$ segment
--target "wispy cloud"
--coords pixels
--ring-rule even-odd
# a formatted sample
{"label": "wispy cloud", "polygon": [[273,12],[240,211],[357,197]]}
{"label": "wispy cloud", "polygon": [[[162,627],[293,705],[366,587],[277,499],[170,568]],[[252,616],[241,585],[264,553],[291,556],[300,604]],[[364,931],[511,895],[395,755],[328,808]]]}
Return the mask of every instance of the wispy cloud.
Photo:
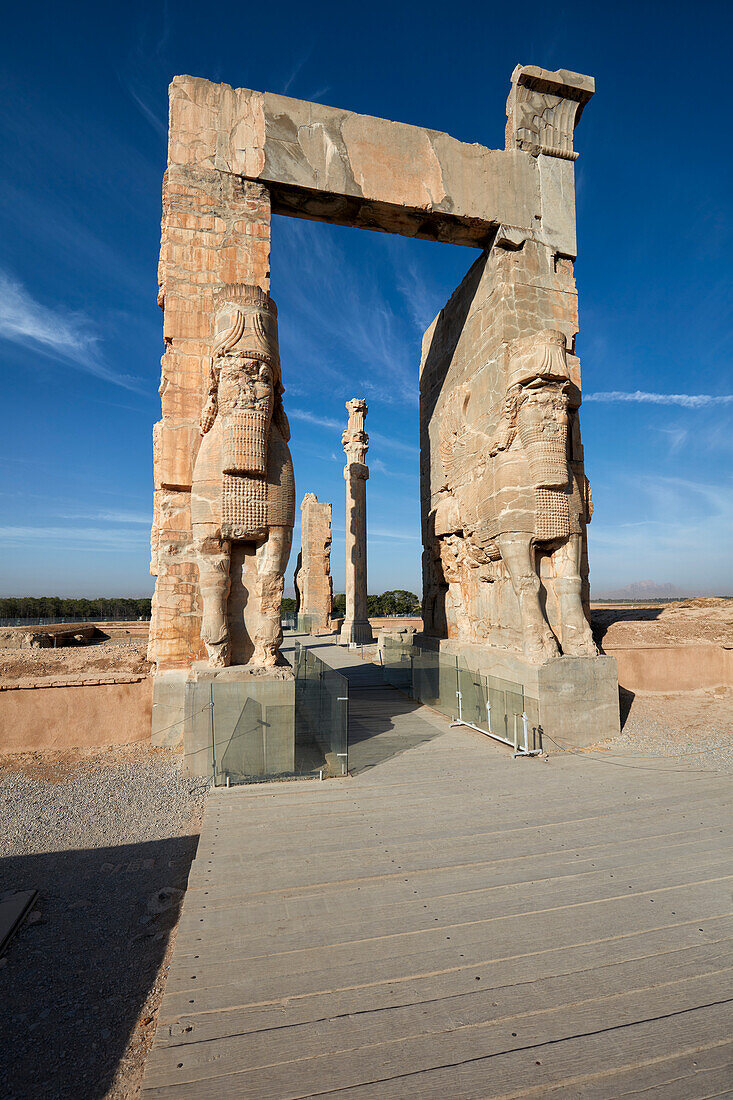
{"label": "wispy cloud", "polygon": [[668,437],[669,447],[669,454],[673,455],[677,453],[687,441],[689,434],[689,429],[680,427],[673,427],[669,428],[661,428],[655,429]]}
{"label": "wispy cloud", "polygon": [[405,454],[419,456],[419,447],[417,446],[405,443],[392,437],[388,437],[376,432],[371,432],[370,437],[371,443],[378,444],[388,450],[395,450]]}
{"label": "wispy cloud", "polygon": [[136,91],[132,84],[128,82],[126,88],[131,97],[138,107],[143,116],[160,136],[167,138],[168,128],[167,124],[162,117],[155,112],[149,104],[145,102],[143,96]]}
{"label": "wispy cloud", "polygon": [[346,416],[343,423],[331,418],[319,416],[308,411],[296,408],[288,407],[287,412],[288,417],[294,419],[309,423],[329,430],[342,431],[346,428]]}
{"label": "wispy cloud", "polygon": [[83,548],[94,545],[95,549],[102,549],[123,551],[132,550],[138,552],[147,546],[147,534],[142,531],[135,531],[122,527],[116,528],[64,527],[43,525],[37,526],[0,526],[0,539],[7,543],[24,544],[39,543],[51,548],[54,544],[65,545],[73,544]]}
{"label": "wispy cloud", "polygon": [[55,512],[50,513],[55,518],[69,521],[84,520],[89,520],[114,524],[140,524],[150,528],[152,520],[152,514],[118,511],[95,511],[91,512],[77,511]]}
{"label": "wispy cloud", "polygon": [[[311,424],[315,426],[340,433],[346,428],[347,418],[345,413],[343,421],[339,421],[334,418],[325,417],[299,408],[287,407],[287,414],[289,418]],[[393,450],[408,455],[415,456],[419,455],[419,448],[391,437],[385,436],[377,432],[368,432],[371,444],[384,448],[388,451]],[[367,458],[371,465],[382,472],[390,472],[380,458],[371,459]]]}
{"label": "wispy cloud", "polygon": [[623,391],[603,391],[583,395],[584,402],[608,402],[645,403],[659,405],[669,405],[690,408],[703,408],[712,406],[733,404],[733,394],[721,395],[689,394],[665,394],[640,391],[627,392]]}
{"label": "wispy cloud", "polygon": [[[367,263],[355,264],[340,247],[331,228],[293,219],[280,218],[274,226],[273,237],[279,260],[273,269],[273,293],[280,308],[280,332],[283,360],[322,382],[332,392],[349,393],[359,391],[367,397],[378,397],[381,404],[417,404],[419,347],[405,318],[396,314],[385,295],[382,281]],[[287,388],[289,375],[286,368],[284,381]]]}
{"label": "wispy cloud", "polygon": [[617,587],[644,575],[664,578],[687,590],[725,592],[731,590],[730,545],[733,534],[733,483],[728,479],[718,484],[689,478],[654,475],[634,476],[625,483],[627,497],[640,497],[643,520],[603,523],[603,512],[589,526],[590,556],[595,582],[599,588]]}
{"label": "wispy cloud", "polygon": [[284,82],[282,86],[282,94],[287,95],[291,87],[294,83],[313,52],[313,46],[311,46],[295,63],[289,75]]}
{"label": "wispy cloud", "polygon": [[369,458],[369,467],[372,473],[378,473],[387,476],[415,482],[420,474],[416,464],[415,469],[411,472],[407,472],[402,468],[396,469],[389,466],[379,458]]}
{"label": "wispy cloud", "polygon": [[429,288],[413,262],[399,265],[397,286],[405,302],[410,318],[421,336],[432,322],[442,307],[441,295],[439,291]]}
{"label": "wispy cloud", "polygon": [[318,101],[331,91],[331,86],[327,85],[319,88],[315,91],[307,95],[307,99],[310,101]]}
{"label": "wispy cloud", "polygon": [[142,381],[132,376],[117,374],[104,362],[100,349],[100,337],[92,321],[82,313],[50,308],[38,302],[16,278],[0,269],[0,337],[32,350],[66,362],[99,378],[130,390],[143,390]]}

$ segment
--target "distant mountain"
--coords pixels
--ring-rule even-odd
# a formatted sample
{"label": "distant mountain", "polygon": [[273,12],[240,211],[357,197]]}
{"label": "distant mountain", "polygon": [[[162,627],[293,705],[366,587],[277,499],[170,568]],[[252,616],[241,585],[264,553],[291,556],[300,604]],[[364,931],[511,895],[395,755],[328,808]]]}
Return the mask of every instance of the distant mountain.
{"label": "distant mountain", "polygon": [[634,582],[622,588],[598,594],[593,593],[594,599],[613,599],[626,600],[649,599],[672,599],[684,597],[684,593],[671,583],[659,584],[651,580],[643,580],[638,582]]}

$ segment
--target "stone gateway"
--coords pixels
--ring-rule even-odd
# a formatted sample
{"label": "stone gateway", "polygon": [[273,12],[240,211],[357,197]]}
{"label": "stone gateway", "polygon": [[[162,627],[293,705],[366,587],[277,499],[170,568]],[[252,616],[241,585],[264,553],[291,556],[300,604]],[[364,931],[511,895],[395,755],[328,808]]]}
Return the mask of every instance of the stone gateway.
{"label": "stone gateway", "polygon": [[[521,682],[539,701],[541,726],[585,744],[619,730],[615,661],[597,654],[587,620],[589,589],[586,527],[593,512],[580,435],[581,380],[575,341],[578,331],[573,132],[595,88],[592,77],[519,65],[512,73],[504,150],[466,144],[441,132],[186,76],[175,77],[170,88],[169,159],[165,176],[159,278],[165,342],[161,384],[162,418],[154,430],[155,497],[151,570],[156,577],[149,655],[160,675],[185,676],[196,662],[266,668],[278,661],[279,606],[293,523],[294,491],[277,342],[277,314],[269,294],[271,213],[278,213],[479,248],[478,258],[424,337],[420,381],[423,601],[426,641],[465,658],[468,667]],[[347,449],[347,484],[357,496],[365,487],[363,458],[352,460]],[[354,641],[362,612],[354,605],[345,640]],[[355,577],[359,570],[357,531],[352,554]]]}

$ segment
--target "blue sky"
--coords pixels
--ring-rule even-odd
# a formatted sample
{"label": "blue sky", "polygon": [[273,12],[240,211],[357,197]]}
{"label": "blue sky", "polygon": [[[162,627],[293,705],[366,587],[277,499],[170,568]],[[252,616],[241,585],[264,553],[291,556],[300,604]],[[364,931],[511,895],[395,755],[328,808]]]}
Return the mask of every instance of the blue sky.
{"label": "blue sky", "polygon": [[[596,594],[647,578],[691,592],[733,592],[733,381],[731,365],[731,144],[727,128],[732,17],[728,4],[459,4],[339,5],[132,4],[7,4],[3,15],[0,191],[0,351],[5,413],[0,445],[1,594],[138,595],[152,592],[148,547],[152,489],[151,428],[159,413],[160,312],[155,302],[161,180],[166,154],[167,83],[176,72],[282,93],[447,131],[460,139],[502,148],[509,77],[516,62],[594,74],[598,87],[576,133],[581,330],[578,345],[583,374],[582,430],[596,510],[590,530],[591,580]],[[370,403],[369,589],[420,588],[417,379],[421,333],[477,256],[474,250],[279,218],[273,224],[272,293],[279,306],[281,347],[299,500],[307,490],[334,504],[333,574],[336,591],[343,588],[344,489],[340,437],[348,397],[365,395]]]}

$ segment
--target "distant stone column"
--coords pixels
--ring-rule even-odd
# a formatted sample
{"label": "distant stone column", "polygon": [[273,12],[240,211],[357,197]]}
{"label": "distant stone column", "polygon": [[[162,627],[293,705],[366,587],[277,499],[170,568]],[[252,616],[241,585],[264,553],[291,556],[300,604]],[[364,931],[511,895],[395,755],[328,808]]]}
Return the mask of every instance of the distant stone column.
{"label": "distant stone column", "polygon": [[364,399],[353,399],[345,404],[349,415],[348,425],[341,438],[347,458],[344,474],[346,482],[346,578],[345,583],[346,605],[345,617],[340,636],[340,643],[368,644],[374,640],[367,615],[366,485],[369,473],[365,460],[369,439],[363,427],[368,408]]}
{"label": "distant stone column", "polygon": [[309,491],[304,497],[301,506],[302,517],[301,526],[301,552],[298,559],[299,569],[296,579],[296,586],[299,598],[299,612],[311,617],[311,633],[316,634],[331,632],[332,584],[330,572],[331,520],[332,504],[324,502],[319,503],[315,494]]}

